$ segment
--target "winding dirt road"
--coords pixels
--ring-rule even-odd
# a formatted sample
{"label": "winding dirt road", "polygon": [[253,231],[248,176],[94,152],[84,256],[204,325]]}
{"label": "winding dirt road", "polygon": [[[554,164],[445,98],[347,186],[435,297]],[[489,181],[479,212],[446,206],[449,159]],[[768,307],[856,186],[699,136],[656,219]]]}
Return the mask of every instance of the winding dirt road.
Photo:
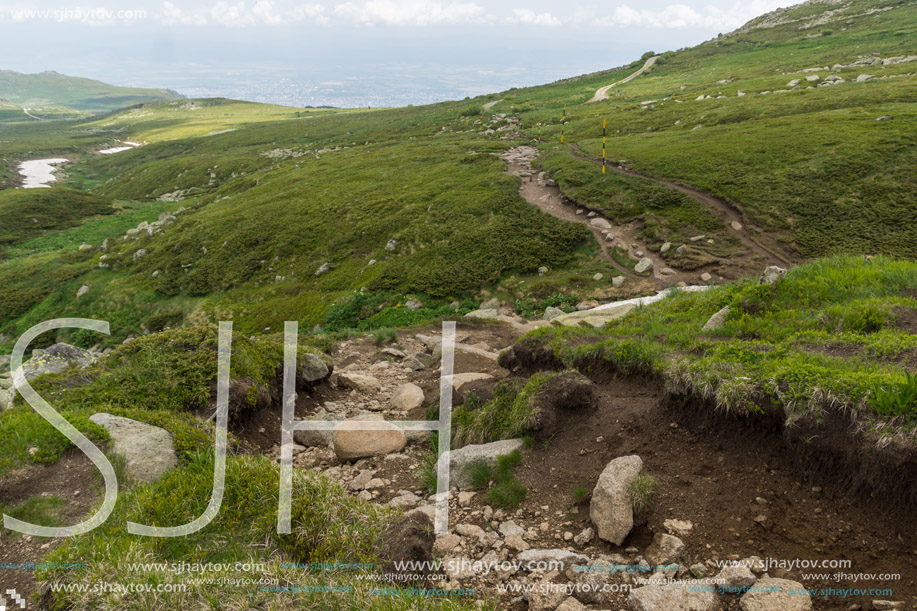
{"label": "winding dirt road", "polygon": [[597,102],[608,98],[608,91],[612,88],[618,85],[625,84],[643,73],[655,63],[659,56],[653,56],[646,60],[646,61],[642,67],[630,75],[621,80],[598,89],[592,98],[585,103]]}
{"label": "winding dirt road", "polygon": [[[676,182],[645,175],[620,165],[606,163],[606,167],[620,174],[650,180],[662,186],[676,190],[688,196],[702,204],[722,219],[727,229],[751,251],[763,255],[770,265],[778,265],[785,266],[791,264],[791,259],[782,251],[778,245],[772,242],[766,245],[762,243],[765,238],[760,229],[748,223],[743,213],[732,203],[692,187]],[[603,160],[584,154],[578,146],[574,145],[572,153],[575,157],[601,165]]]}
{"label": "winding dirt road", "polygon": [[501,155],[507,164],[507,173],[521,178],[520,193],[526,201],[548,214],[565,221],[582,224],[592,232],[601,249],[603,259],[613,265],[624,275],[645,278],[634,273],[632,269],[619,262],[612,254],[615,245],[625,249],[634,261],[645,256],[653,262],[652,275],[649,279],[664,287],[672,286],[682,281],[689,282],[697,275],[670,269],[664,259],[648,249],[638,235],[641,228],[634,224],[616,225],[600,215],[588,216],[588,211],[565,198],[560,189],[544,180],[536,165],[540,152],[537,148],[528,146],[510,148]]}

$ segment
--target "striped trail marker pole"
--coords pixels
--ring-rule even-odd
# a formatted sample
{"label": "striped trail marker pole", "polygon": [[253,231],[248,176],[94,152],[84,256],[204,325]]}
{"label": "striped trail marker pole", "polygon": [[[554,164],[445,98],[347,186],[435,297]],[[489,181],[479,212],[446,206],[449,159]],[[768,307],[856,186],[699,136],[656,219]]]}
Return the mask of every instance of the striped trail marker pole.
{"label": "striped trail marker pole", "polygon": [[602,145],[603,143],[602,152],[602,173],[604,176],[606,169],[605,170],[606,159],[606,120],[603,120],[603,126]]}
{"label": "striped trail marker pole", "polygon": [[563,143],[564,139],[564,135],[566,118],[566,105],[565,103],[563,108],[562,125],[562,129],[560,142]]}
{"label": "striped trail marker pole", "polygon": [[542,140],[541,137],[541,122],[538,122],[537,127],[538,125],[538,131],[537,140],[540,144]]}

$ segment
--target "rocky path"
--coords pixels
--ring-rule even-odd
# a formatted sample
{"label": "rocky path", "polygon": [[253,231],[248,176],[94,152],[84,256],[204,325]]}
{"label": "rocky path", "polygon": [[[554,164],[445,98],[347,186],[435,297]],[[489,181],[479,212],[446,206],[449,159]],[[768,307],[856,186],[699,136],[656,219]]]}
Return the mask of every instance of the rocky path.
{"label": "rocky path", "polygon": [[606,86],[599,88],[591,99],[585,103],[592,103],[607,99],[608,97],[608,91],[615,86],[627,83],[643,73],[655,63],[659,56],[653,56],[646,60],[643,66],[635,72],[621,80]]}
{"label": "rocky path", "polygon": [[[563,220],[584,225],[593,233],[600,247],[603,259],[615,266],[622,273],[629,276],[649,276],[661,287],[673,286],[680,282],[687,282],[693,279],[691,275],[668,268],[664,259],[647,248],[645,243],[638,236],[640,229],[635,223],[615,224],[594,211],[589,211],[568,200],[554,183],[543,174],[535,164],[540,154],[538,148],[526,146],[510,148],[501,156],[507,162],[507,173],[521,178],[520,193],[524,199],[544,212]],[[612,255],[615,247],[619,248],[620,257],[630,258],[637,264],[644,259],[650,263],[648,271],[643,274],[636,274],[633,268],[624,265]]]}
{"label": "rocky path", "polygon": [[[762,231],[748,222],[744,214],[732,203],[689,186],[676,182],[649,176],[617,164],[606,163],[606,168],[623,175],[642,178],[681,192],[702,204],[722,219],[728,230],[751,252],[761,255],[769,265],[789,265],[792,261],[777,244],[765,237]],[[575,157],[601,165],[602,160],[586,155],[576,144],[572,152]]]}
{"label": "rocky path", "polygon": [[[450,531],[429,540],[433,555],[443,562],[444,577],[434,587],[475,588],[476,596],[498,601],[498,608],[525,610],[626,609],[632,611],[815,609],[907,609],[917,592],[911,577],[917,573],[917,517],[901,512],[877,511],[873,505],[847,498],[829,483],[798,474],[777,433],[747,430],[736,424],[712,430],[672,404],[660,383],[636,378],[614,378],[593,370],[587,382],[595,401],[585,412],[566,413],[523,450],[523,461],[516,473],[528,494],[516,508],[502,509],[492,503],[485,491],[456,486],[450,496]],[[378,345],[371,337],[346,340],[334,352],[335,371],[325,387],[297,400],[298,418],[351,418],[424,419],[438,404],[440,330],[434,328],[400,333],[394,344]],[[403,509],[407,516],[432,516],[434,498],[418,477],[430,452],[425,436],[414,433],[384,444],[336,436],[297,436],[296,466],[323,471],[361,499]],[[498,381],[526,374],[504,358],[509,371],[496,362],[497,354],[534,325],[514,317],[508,305],[488,304],[490,324],[458,322],[454,403],[460,406],[472,392],[486,397]],[[767,566],[766,561],[802,559],[849,559],[848,573],[899,573],[904,581],[859,583],[815,577],[799,567]],[[891,606],[874,606],[870,596],[828,597],[788,594],[789,588],[892,587]],[[646,507],[634,513],[627,492],[641,473],[655,479],[655,491]],[[689,579],[710,578],[739,591],[731,594],[691,591]],[[757,586],[768,589],[751,595],[740,590]],[[474,452],[489,457],[489,443]],[[506,442],[507,447],[523,447],[521,442]]]}

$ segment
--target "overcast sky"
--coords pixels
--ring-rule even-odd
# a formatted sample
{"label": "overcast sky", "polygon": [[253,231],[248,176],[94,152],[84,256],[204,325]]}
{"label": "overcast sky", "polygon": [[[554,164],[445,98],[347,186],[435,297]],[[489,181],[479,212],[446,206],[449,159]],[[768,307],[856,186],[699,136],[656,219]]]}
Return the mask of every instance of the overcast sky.
{"label": "overcast sky", "polygon": [[67,0],[10,3],[0,0],[0,68],[26,72],[49,70],[121,84],[166,87],[188,91],[221,92],[228,87],[248,89],[285,80],[289,87],[372,79],[375,87],[440,88],[441,99],[464,91],[471,95],[518,85],[529,85],[625,64],[649,50],[662,51],[693,45],[740,26],[754,16],[793,3],[782,0],[683,0],[524,0],[356,0],[160,1],[134,0],[68,5]]}

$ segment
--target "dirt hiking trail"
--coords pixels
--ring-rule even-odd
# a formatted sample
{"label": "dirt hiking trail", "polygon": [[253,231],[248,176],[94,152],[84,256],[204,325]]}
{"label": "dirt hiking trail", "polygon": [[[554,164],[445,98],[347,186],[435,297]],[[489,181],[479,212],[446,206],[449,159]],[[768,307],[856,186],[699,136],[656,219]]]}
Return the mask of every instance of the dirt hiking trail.
{"label": "dirt hiking trail", "polygon": [[599,88],[591,99],[585,103],[592,103],[607,99],[608,99],[608,91],[615,86],[627,83],[643,73],[655,63],[659,56],[653,56],[646,60],[643,66],[635,72],[621,80],[606,86]]}

